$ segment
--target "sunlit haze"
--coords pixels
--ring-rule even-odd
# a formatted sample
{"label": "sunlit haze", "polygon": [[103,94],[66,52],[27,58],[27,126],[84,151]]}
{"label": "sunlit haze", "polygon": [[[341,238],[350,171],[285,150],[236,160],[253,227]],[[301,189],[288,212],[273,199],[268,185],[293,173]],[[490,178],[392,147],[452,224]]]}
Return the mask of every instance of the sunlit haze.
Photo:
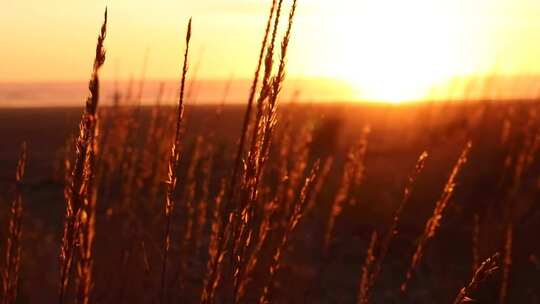
{"label": "sunlit haze", "polygon": [[[310,79],[322,83],[330,78],[336,86],[345,85],[351,89],[334,98],[397,102],[427,98],[443,98],[452,95],[452,90],[461,90],[459,94],[481,95],[481,89],[492,78],[504,78],[506,87],[513,87],[516,95],[534,97],[537,89],[535,84],[521,85],[518,90],[510,84],[517,77],[531,83],[540,69],[540,0],[412,0],[408,1],[386,0],[335,0],[300,1],[288,62],[287,74],[290,81]],[[22,1],[8,0],[3,2],[0,23],[0,83],[85,81],[89,75],[97,32],[105,5],[109,8],[109,32],[106,43],[108,57],[102,73],[104,80],[139,78],[147,57],[146,78],[150,80],[173,80],[178,78],[183,46],[182,35],[189,16],[193,17],[193,41],[190,77],[205,80],[250,79],[253,72],[270,1],[237,0],[157,1],[124,0],[106,1],[30,0]]]}

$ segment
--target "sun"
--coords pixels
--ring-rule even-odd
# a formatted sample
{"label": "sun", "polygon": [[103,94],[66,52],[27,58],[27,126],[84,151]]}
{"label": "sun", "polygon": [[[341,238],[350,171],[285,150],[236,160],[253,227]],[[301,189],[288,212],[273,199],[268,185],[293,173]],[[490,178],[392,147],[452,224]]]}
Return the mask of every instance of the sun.
{"label": "sun", "polygon": [[456,75],[469,73],[474,70],[476,54],[471,50],[463,50],[463,46],[468,42],[462,31],[468,26],[459,22],[460,18],[438,2],[420,0],[400,1],[382,0],[378,1],[361,2],[352,5],[350,14],[358,16],[351,18],[343,18],[334,26],[341,28],[340,35],[336,39],[340,54],[334,70],[336,76],[350,83],[355,89],[358,98],[363,100],[396,103],[421,100],[426,98],[435,85]]}

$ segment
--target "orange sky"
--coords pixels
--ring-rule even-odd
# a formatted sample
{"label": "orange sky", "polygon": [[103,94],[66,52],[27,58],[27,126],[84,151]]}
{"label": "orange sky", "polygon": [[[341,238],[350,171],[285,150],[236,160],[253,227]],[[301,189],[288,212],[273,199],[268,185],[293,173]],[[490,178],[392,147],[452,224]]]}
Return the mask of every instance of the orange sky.
{"label": "orange sky", "polygon": [[[540,1],[536,0],[312,0],[299,0],[299,9],[289,56],[288,77],[294,79],[317,77],[332,78],[346,82],[357,91],[358,98],[394,101],[422,98],[430,92],[444,91],[450,79],[459,76],[540,74]],[[104,7],[109,6],[109,34],[106,42],[108,57],[102,74],[105,79],[137,77],[141,74],[145,53],[149,53],[146,76],[150,79],[174,79],[178,77],[185,25],[190,15],[194,25],[191,71],[197,70],[197,79],[251,78],[270,1],[240,0],[144,0],[84,1],[62,0],[4,0],[0,17],[0,82],[87,80],[92,62],[92,54]]]}

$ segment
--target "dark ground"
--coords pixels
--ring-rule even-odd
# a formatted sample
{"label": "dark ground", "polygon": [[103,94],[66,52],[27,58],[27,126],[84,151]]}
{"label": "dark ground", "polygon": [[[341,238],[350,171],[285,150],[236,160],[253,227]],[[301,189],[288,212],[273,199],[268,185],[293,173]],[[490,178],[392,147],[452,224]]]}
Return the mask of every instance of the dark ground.
{"label": "dark ground", "polygon": [[[540,243],[538,234],[540,230],[539,193],[540,161],[534,160],[522,179],[518,196],[512,202],[505,199],[505,187],[500,183],[505,158],[511,150],[511,144],[501,146],[500,141],[504,119],[511,121],[513,138],[517,141],[529,114],[537,104],[502,103],[476,104],[448,103],[399,106],[373,105],[308,105],[284,106],[283,110],[293,112],[291,125],[311,124],[315,132],[311,149],[312,157],[336,156],[334,166],[312,212],[306,215],[294,236],[278,286],[280,303],[354,303],[361,269],[370,235],[374,228],[383,232],[390,222],[392,213],[400,200],[406,178],[421,152],[425,150],[430,154],[424,171],[416,182],[412,200],[405,209],[399,227],[399,232],[383,266],[382,277],[375,287],[374,303],[452,303],[455,296],[471,275],[472,249],[472,226],[474,213],[482,216],[479,251],[483,260],[503,248],[503,233],[500,228],[502,204],[515,204],[520,211],[514,220],[515,228],[509,303],[540,303]],[[0,109],[0,248],[5,244],[7,209],[13,194],[13,180],[20,142],[26,141],[28,145],[28,165],[23,191],[24,206],[23,253],[19,303],[52,303],[56,300],[57,264],[64,208],[62,179],[57,174],[61,161],[61,151],[68,137],[76,131],[81,112],[79,108],[44,108],[40,109]],[[324,225],[337,184],[346,151],[360,135],[363,125],[371,125],[366,161],[365,181],[360,188],[359,205],[347,207],[337,222],[329,257],[323,257],[320,246]],[[426,249],[425,258],[415,275],[409,292],[404,296],[398,291],[415,245],[442,190],[451,169],[468,139],[473,141],[471,157],[459,175],[456,191],[443,217],[440,231]],[[186,110],[187,120],[186,142],[191,143],[194,135],[213,130],[217,139],[226,147],[227,159],[232,152],[231,145],[238,137],[243,110],[238,106],[226,106],[219,120],[214,118],[215,106],[187,106]],[[118,256],[123,249],[109,246],[96,247],[96,280],[107,277],[117,265],[105,265],[106,257]],[[96,282],[96,292],[103,302],[110,302],[123,277],[112,275],[107,283]],[[106,236],[98,229],[95,242]],[[148,109],[142,109],[142,120],[147,120]],[[97,200],[102,206],[108,202]]]}

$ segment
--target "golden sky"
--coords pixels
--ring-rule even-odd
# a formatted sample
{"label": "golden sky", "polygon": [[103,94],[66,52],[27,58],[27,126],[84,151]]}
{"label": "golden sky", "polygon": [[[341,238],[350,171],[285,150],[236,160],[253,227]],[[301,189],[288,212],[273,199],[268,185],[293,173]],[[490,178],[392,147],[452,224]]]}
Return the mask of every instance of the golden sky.
{"label": "golden sky", "polygon": [[[297,79],[315,77],[334,78],[351,84],[362,98],[394,100],[419,98],[455,77],[482,75],[523,75],[540,74],[540,0],[299,0],[298,17],[295,24],[289,58],[288,77]],[[3,0],[0,20],[0,82],[87,80],[90,71],[95,42],[105,6],[109,7],[109,34],[106,41],[108,56],[103,72],[104,79],[139,77],[145,58],[148,53],[146,76],[150,79],[176,79],[179,72],[185,26],[189,17],[193,17],[193,40],[191,68],[198,79],[251,78],[270,1],[252,0],[94,0],[90,1],[66,0]]]}

